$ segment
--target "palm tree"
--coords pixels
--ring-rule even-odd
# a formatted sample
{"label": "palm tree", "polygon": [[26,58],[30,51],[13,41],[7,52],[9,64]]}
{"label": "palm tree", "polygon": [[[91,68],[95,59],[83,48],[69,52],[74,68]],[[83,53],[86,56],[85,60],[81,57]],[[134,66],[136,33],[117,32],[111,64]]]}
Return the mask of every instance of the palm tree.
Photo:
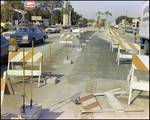
{"label": "palm tree", "polygon": [[98,18],[98,24],[100,24],[100,16],[101,13],[103,16],[103,13],[99,11],[97,11],[99,12],[95,14],[98,15],[99,15]]}
{"label": "palm tree", "polygon": [[106,27],[106,23],[107,21],[108,15],[113,16],[111,15],[113,14],[108,11],[107,11],[103,14],[107,14],[106,15],[105,27]]}

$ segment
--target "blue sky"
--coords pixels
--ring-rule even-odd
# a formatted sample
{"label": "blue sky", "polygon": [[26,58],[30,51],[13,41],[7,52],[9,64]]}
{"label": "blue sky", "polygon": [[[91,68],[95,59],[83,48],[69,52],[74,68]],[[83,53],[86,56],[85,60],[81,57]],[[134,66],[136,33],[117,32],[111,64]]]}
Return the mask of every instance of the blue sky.
{"label": "blue sky", "polygon": [[[142,1],[69,1],[74,9],[74,11],[83,16],[84,17],[86,17],[88,19],[92,19],[96,20],[96,16],[95,14],[99,11],[103,13],[107,11],[111,12],[112,14],[112,16],[108,16],[108,22],[114,22],[117,17],[122,15],[126,15],[126,10],[127,12],[127,16],[130,17],[136,18],[141,16],[142,8],[142,4],[144,0]],[[106,15],[101,15],[102,20],[103,19],[106,18]],[[1,2],[2,4],[2,1]]]}
{"label": "blue sky", "polygon": [[[75,11],[79,14],[83,15],[83,17],[86,17],[88,19],[93,19],[93,16],[96,21],[96,16],[95,14],[99,11],[103,13],[107,11],[108,11],[112,13],[112,16],[108,16],[108,22],[114,22],[117,17],[122,15],[126,15],[126,10],[127,12],[127,16],[130,17],[136,18],[141,16],[142,8],[142,4],[144,0],[142,1],[70,1],[72,6],[73,6],[74,10]],[[106,18],[106,15],[101,15],[101,18],[104,19]]]}

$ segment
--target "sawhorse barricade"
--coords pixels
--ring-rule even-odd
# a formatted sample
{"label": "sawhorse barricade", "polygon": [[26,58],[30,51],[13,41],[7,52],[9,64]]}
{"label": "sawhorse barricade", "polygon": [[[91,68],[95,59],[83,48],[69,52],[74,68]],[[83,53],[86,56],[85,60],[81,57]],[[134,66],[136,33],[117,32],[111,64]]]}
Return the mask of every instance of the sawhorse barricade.
{"label": "sawhorse barricade", "polygon": [[6,82],[5,78],[2,78],[1,76],[1,107],[2,109],[2,105],[4,97],[5,84]]}
{"label": "sawhorse barricade", "polygon": [[113,37],[111,38],[110,49],[112,49],[112,53],[113,51],[114,48],[118,48],[119,43],[122,42],[126,42],[126,38],[117,37]]}
{"label": "sawhorse barricade", "polygon": [[[23,52],[9,52],[8,63],[7,73],[8,75],[19,76],[23,76],[23,70],[15,70],[13,63],[23,63]],[[40,85],[40,76],[43,75],[42,68],[42,64],[43,56],[41,52],[33,52],[33,63],[39,63],[39,69],[37,70],[33,70],[33,76],[39,76],[38,83],[38,88]],[[24,52],[25,62],[27,63],[31,63],[32,61],[32,52]],[[25,70],[25,76],[31,76],[31,70]],[[11,64],[12,69],[10,69],[10,62]]]}
{"label": "sawhorse barricade", "polygon": [[146,80],[138,80],[136,75],[135,77],[134,75],[134,71],[136,70],[149,71],[149,56],[145,55],[138,55],[134,54],[132,58],[131,67],[129,74],[127,77],[127,80],[129,88],[129,94],[128,105],[130,105],[132,90],[134,89],[136,90],[149,91],[149,80],[145,81]]}
{"label": "sawhorse barricade", "polygon": [[[74,42],[74,38],[73,34],[70,34],[60,33],[60,42],[59,47],[61,43],[66,43],[66,39],[67,39],[67,43],[71,44],[73,48]],[[69,39],[69,40],[68,41],[68,39]]]}
{"label": "sawhorse barricade", "polygon": [[110,37],[110,39],[113,37],[120,37],[117,35],[119,34],[115,32],[110,29],[111,30],[107,30],[109,31],[107,32]]}
{"label": "sawhorse barricade", "polygon": [[121,58],[122,60],[122,58],[125,59],[132,59],[133,54],[132,56],[132,54],[127,54],[129,53],[125,54],[120,53],[122,49],[123,50],[135,50],[139,53],[136,53],[140,55],[141,53],[141,44],[131,43],[119,43],[118,51],[116,59],[116,63],[118,60],[118,66]]}
{"label": "sawhorse barricade", "polygon": [[[124,108],[117,99],[116,100],[115,94],[124,94],[127,92],[125,91],[121,91],[115,92],[121,88],[117,88],[117,89],[112,90],[102,93],[95,93],[95,94],[93,93],[79,94],[79,97],[83,107],[82,109],[79,109],[81,113],[92,112],[102,113],[103,112],[137,112],[137,111],[141,112],[144,110],[141,108]],[[114,109],[102,109],[101,104],[100,106],[100,102],[99,104],[96,98],[95,97],[98,96],[106,96],[107,98],[107,100],[113,108]]]}

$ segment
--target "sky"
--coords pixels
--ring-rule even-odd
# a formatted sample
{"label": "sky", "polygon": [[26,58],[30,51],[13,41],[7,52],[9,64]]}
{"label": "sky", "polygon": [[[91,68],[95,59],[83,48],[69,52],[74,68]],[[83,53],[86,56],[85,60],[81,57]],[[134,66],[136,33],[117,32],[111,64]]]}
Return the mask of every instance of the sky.
{"label": "sky", "polygon": [[[136,18],[141,16],[142,8],[142,4],[144,0],[142,1],[69,1],[74,9],[74,11],[81,15],[85,18],[89,19],[93,19],[93,17],[95,21],[97,17],[96,18],[96,13],[99,11],[103,13],[107,11],[108,11],[113,14],[111,15],[113,16],[108,16],[108,21],[106,22],[115,22],[115,19],[120,16],[125,15],[126,15],[126,10],[127,12],[127,16],[130,17]],[[106,19],[106,15],[100,15],[101,19]],[[3,2],[2,0],[1,3]]]}
{"label": "sky", "polygon": [[[96,20],[97,19],[96,14],[99,11],[103,13],[107,11],[108,11],[113,14],[111,15],[113,16],[108,16],[108,21],[106,22],[115,22],[115,19],[120,16],[125,15],[126,15],[126,10],[127,12],[127,17],[131,17],[136,18],[141,16],[142,10],[142,4],[144,0],[142,1],[70,1],[72,6],[73,7],[75,12],[77,12],[77,13],[82,15],[83,17],[88,19],[92,19]],[[101,19],[106,19],[106,15],[100,15]]]}

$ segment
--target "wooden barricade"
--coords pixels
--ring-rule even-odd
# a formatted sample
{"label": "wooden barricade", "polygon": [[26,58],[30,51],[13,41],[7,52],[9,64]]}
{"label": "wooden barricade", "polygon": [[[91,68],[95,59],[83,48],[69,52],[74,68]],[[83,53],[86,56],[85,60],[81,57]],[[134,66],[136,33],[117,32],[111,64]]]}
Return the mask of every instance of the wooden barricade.
{"label": "wooden barricade", "polygon": [[122,42],[126,42],[126,38],[117,37],[113,37],[111,38],[110,49],[112,49],[112,53],[113,51],[114,48],[118,48],[119,43]]}
{"label": "wooden barricade", "polygon": [[127,80],[129,87],[129,94],[128,105],[130,105],[132,90],[134,89],[136,90],[149,91],[149,80],[145,81],[146,80],[138,80],[136,75],[135,77],[134,74],[135,70],[149,71],[149,56],[145,55],[138,55],[134,54],[132,58],[131,67],[129,74],[127,78]]}
{"label": "wooden barricade", "polygon": [[121,58],[122,60],[122,58],[125,59],[132,59],[132,54],[128,53],[129,54],[123,54],[122,55],[121,50],[136,50],[140,56],[141,52],[141,44],[133,43],[119,43],[118,51],[117,55],[116,62],[118,61],[118,66]]}
{"label": "wooden barricade", "polygon": [[[23,76],[23,70],[15,70],[14,67],[13,63],[19,62],[23,62],[23,52],[9,52],[8,62],[8,66],[7,71],[8,75],[19,76]],[[40,84],[40,77],[42,74],[42,64],[43,56],[41,52],[33,52],[33,63],[39,63],[39,69],[37,70],[33,70],[33,76],[39,76],[38,83],[38,88]],[[32,52],[26,52],[24,53],[25,57],[25,61],[26,63],[30,62],[31,64],[32,60]],[[25,76],[31,76],[31,70],[25,70]],[[10,62],[11,64],[12,69],[10,69]]]}
{"label": "wooden barricade", "polygon": [[60,42],[59,47],[61,43],[66,43],[66,39],[67,39],[67,43],[71,44],[73,47],[74,43],[74,38],[73,34],[70,34],[60,33]]}
{"label": "wooden barricade", "polygon": [[2,105],[4,97],[4,93],[6,80],[5,79],[1,77],[1,107],[2,109]]}

